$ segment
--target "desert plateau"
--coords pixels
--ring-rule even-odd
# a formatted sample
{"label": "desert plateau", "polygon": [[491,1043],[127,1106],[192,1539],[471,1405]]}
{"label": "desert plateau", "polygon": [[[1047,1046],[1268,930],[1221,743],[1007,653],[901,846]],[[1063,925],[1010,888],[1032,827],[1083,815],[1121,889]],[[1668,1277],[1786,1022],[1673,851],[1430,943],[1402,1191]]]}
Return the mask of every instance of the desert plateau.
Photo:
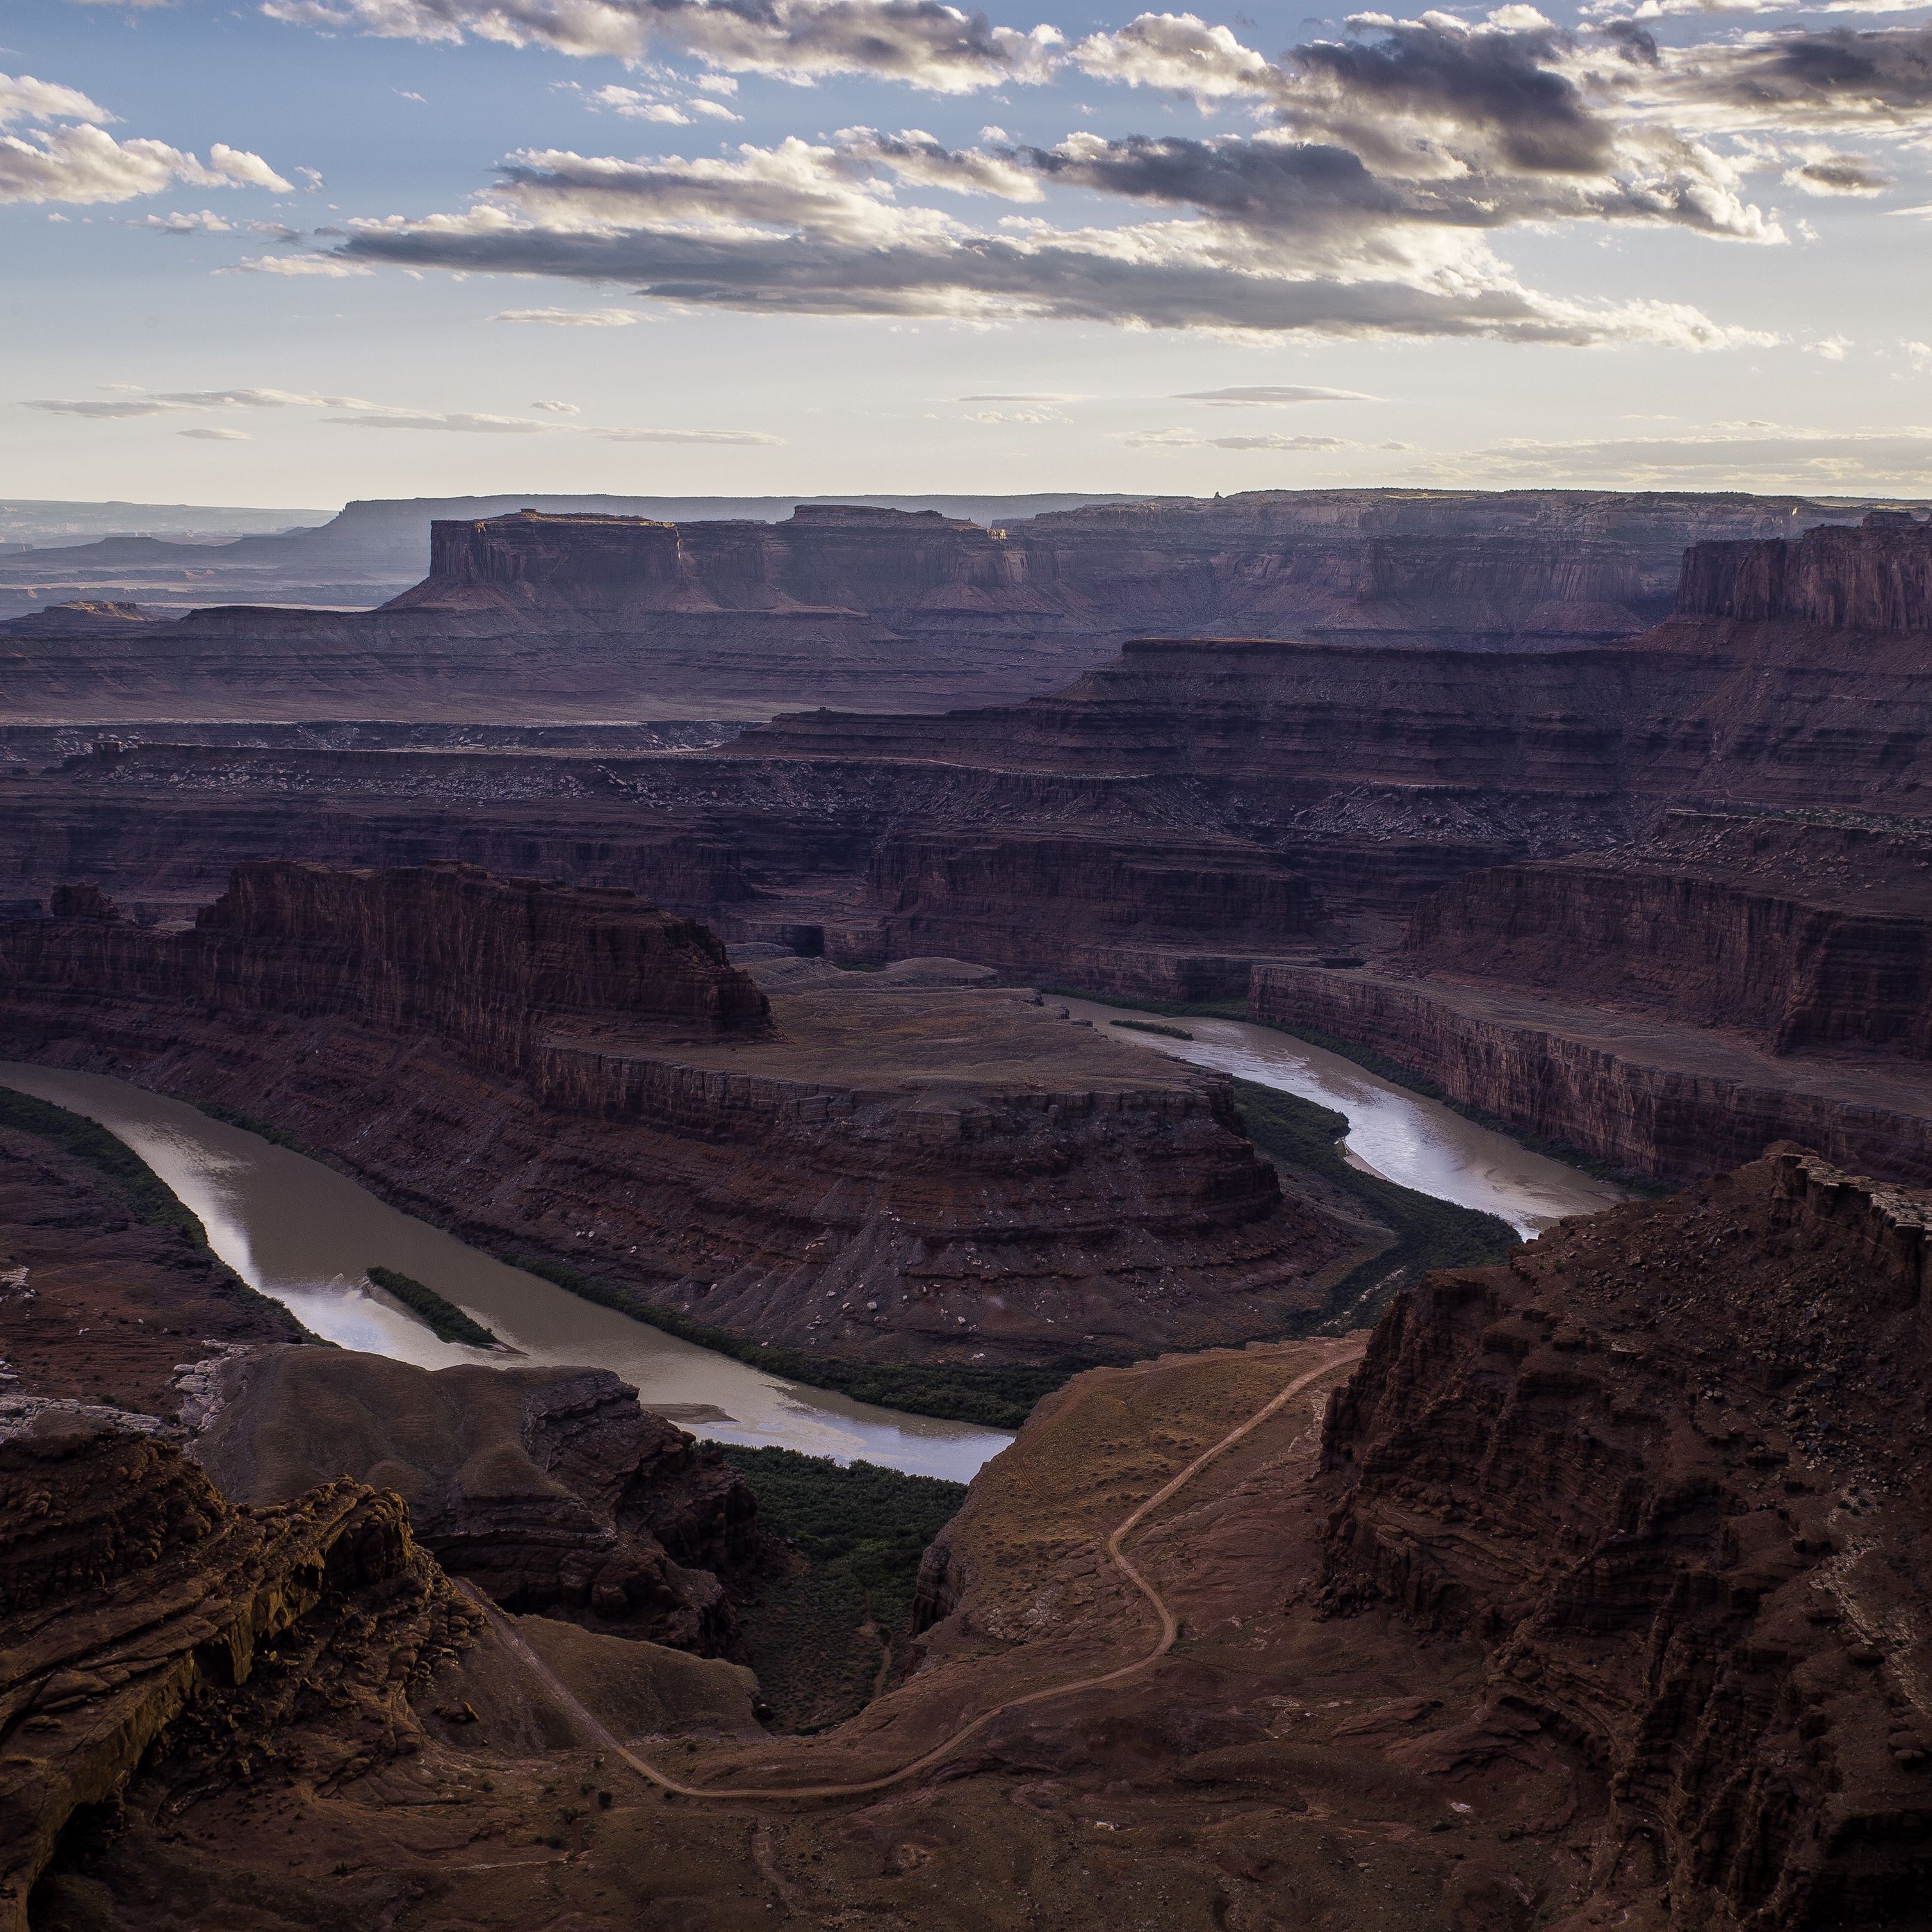
{"label": "desert plateau", "polygon": [[21,0],[0,57],[0,1932],[1932,1932],[1932,446],[1923,304],[1932,174],[1932,5],[1594,0],[1337,17],[968,9],[920,0]]}

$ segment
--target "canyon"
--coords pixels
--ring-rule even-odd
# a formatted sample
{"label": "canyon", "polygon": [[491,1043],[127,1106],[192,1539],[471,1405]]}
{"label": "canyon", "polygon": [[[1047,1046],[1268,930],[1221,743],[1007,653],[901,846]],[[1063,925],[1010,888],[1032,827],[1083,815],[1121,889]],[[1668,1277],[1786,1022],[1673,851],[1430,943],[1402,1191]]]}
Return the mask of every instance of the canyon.
{"label": "canyon", "polygon": [[[1359,1924],[1382,1917],[1432,1932],[1616,1924],[1659,1932],[1920,1924],[1929,1792],[1922,1587],[1928,1438],[1922,1390],[1930,1194],[1880,1186],[1785,1147],[1736,1172],[1568,1223],[1498,1267],[1442,1273],[1397,1300],[1369,1335],[1201,1352],[1088,1372],[1041,1403],[1011,1451],[986,1468],[925,1563],[918,1666],[849,1722],[808,1738],[760,1735],[733,1668],[533,1617],[478,1618],[378,1496],[344,1480],[264,1510],[229,1503],[170,1448],[116,1436],[27,1436],[0,1446],[5,1475],[45,1498],[34,1540],[10,1551],[6,1653],[39,1726],[10,1726],[6,1769],[54,1795],[9,1846],[13,1909],[52,1932],[98,1919],[157,1928],[187,1904],[215,1931],[356,1913],[509,1928],[544,1912],[588,1928],[879,1914],[933,1926]],[[189,1623],[155,1623],[130,1675],[112,1625],[44,1615],[100,1572],[122,1618],[157,1604],[277,1603],[226,1676],[172,1665]],[[1136,1530],[1127,1553],[1181,1628],[1177,1647],[1143,1670],[1155,1619],[1106,1552],[1116,1525],[1219,1445],[1221,1453]],[[734,1792],[884,1779],[988,1713],[975,1733],[902,1782],[806,1802]],[[344,1520],[370,1525],[354,1547],[282,1586],[290,1550],[341,1550]],[[612,1754],[622,1747],[700,1796],[670,1801]],[[64,1648],[22,1651],[16,1634],[36,1616]]]}
{"label": "canyon", "polygon": [[[878,502],[746,506],[751,514],[666,520],[593,508],[452,504],[441,519],[399,506],[353,506],[331,526],[292,536],[250,536],[203,553],[148,537],[0,560],[0,580],[66,594],[0,626],[12,722],[109,725],[149,736],[171,719],[273,725],[307,720],[485,724],[758,720],[793,706],[831,704],[882,712],[1012,700],[1054,689],[1136,635],[1297,637],[1345,646],[1535,652],[1585,647],[1638,634],[1669,611],[1680,552],[1697,540],[1774,541],[1810,522],[1856,520],[1858,506],[1791,498],[1572,492],[1259,491],[1223,499],[987,505],[988,520]],[[210,608],[179,615],[181,597],[203,579],[226,592]],[[158,571],[168,615],[142,606]]]}
{"label": "canyon", "polygon": [[112,1072],[271,1124],[387,1197],[490,1250],[543,1254],[593,1274],[606,1292],[674,1308],[726,1334],[854,1359],[1002,1364],[1256,1335],[1324,1310],[1326,1288],[1375,1238],[1288,1191],[1250,1145],[1225,1079],[1119,1048],[1021,992],[858,976],[766,995],[705,929],[622,892],[502,880],[447,863],[374,874],[286,862],[238,868],[232,888],[189,926],[140,928],[94,892],[58,895],[46,916],[0,920],[0,956],[11,982],[0,1042],[13,1056]]}
{"label": "canyon", "polygon": [[[856,968],[936,953],[989,964],[1008,980],[1164,1002],[1246,1001],[1254,1016],[1383,1052],[1471,1106],[1635,1173],[1671,1180],[1744,1160],[1783,1135],[1901,1180],[1927,1175],[1918,994],[1926,940],[1918,836],[1929,784],[1924,604],[1911,590],[1932,560],[1932,525],[1879,512],[1857,526],[1698,544],[1682,560],[1673,613],[1642,636],[1576,649],[1494,651],[1238,638],[1140,638],[1052,694],[927,716],[802,711],[712,741],[661,748],[112,742],[39,770],[22,760],[0,794],[14,865],[1,890],[31,901],[69,877],[91,878],[146,918],[177,916],[219,890],[234,862],[286,855],[381,868],[446,859],[638,890],[739,944],[773,944]],[[555,596],[605,616],[650,580],[668,606],[692,595],[685,532],[622,523],[515,518],[442,526],[443,570],[422,595],[476,614]],[[992,534],[948,520],[828,511],[814,520],[812,556],[886,555],[902,588],[1012,574]],[[832,595],[796,559],[803,538],[781,524],[742,526],[760,556],[785,551],[794,590]],[[1160,506],[1067,513],[1120,532],[1174,520]],[[1194,520],[1263,530],[1270,506],[1230,498]],[[656,544],[660,576],[640,578],[632,552]],[[598,544],[629,560],[599,574]]]}

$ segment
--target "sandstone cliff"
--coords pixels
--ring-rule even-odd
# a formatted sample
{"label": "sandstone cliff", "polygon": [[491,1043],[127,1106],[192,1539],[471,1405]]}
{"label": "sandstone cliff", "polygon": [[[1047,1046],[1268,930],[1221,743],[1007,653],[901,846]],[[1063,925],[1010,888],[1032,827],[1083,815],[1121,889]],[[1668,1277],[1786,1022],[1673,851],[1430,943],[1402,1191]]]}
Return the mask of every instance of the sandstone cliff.
{"label": "sandstone cliff", "polygon": [[[1248,1143],[1225,1080],[1126,1052],[1013,993],[861,987],[786,994],[765,1006],[709,938],[624,896],[508,886],[438,866],[383,878],[265,867],[187,932],[73,919],[0,920],[0,958],[11,976],[0,1046],[20,1055],[107,1068],[274,1122],[396,1199],[496,1250],[536,1250],[741,1334],[848,1355],[1007,1361],[1152,1341],[1250,1335],[1322,1306],[1321,1271],[1357,1245],[1353,1232],[1292,1198]],[[452,907],[502,924],[496,936],[472,931],[463,955],[488,968],[454,977],[436,925]],[[327,945],[328,908],[360,944]],[[526,946],[530,934],[560,934],[556,956]]]}
{"label": "sandstone cliff", "polygon": [[1478,1640],[1489,1656],[1489,1696],[1466,1722],[1414,1744],[1408,1761],[1444,1772],[1555,1746],[1577,1760],[1571,1806],[1604,1806],[1585,1851],[1600,1909],[1641,1911],[1646,1893],[1671,1927],[1903,1924],[1917,1915],[1932,1808],[1925,1675],[1924,1476],[1932,1455],[1919,1390],[1925,1346],[1925,1242],[1932,1197],[1882,1190],[1792,1149],[1672,1199],[1566,1223],[1497,1270],[1434,1277],[1384,1317],[1360,1370],[1329,1408],[1322,1455],[1333,1496],[1325,1600],[1342,1617],[1384,1604],[1423,1630]]}
{"label": "sandstone cliff", "polygon": [[1902,1182],[1932,1184],[1932,1091],[1916,1064],[1886,1056],[1769,1052],[1741,1037],[1629,1010],[1492,983],[1396,977],[1385,971],[1266,964],[1253,970],[1249,999],[1256,1017],[1374,1050],[1432,1084],[1451,1101],[1632,1175],[1678,1183],[1754,1160],[1772,1142],[1799,1138],[1838,1161]]}
{"label": "sandstone cliff", "polygon": [[[416,1728],[405,1700],[439,1655],[465,1640],[476,1618],[414,1544],[401,1499],[346,1480],[331,1483],[284,1506],[256,1512],[231,1508],[176,1449],[128,1434],[45,1432],[0,1443],[0,1927],[25,1932],[28,1892],[75,1811],[112,1798],[149,1752],[206,1698],[262,1672],[284,1680],[284,1695],[337,1700],[362,1706],[364,1765],[399,1748],[399,1736]],[[269,1740],[227,1739],[230,1754],[260,1754]]]}
{"label": "sandstone cliff", "polygon": [[1858,529],[1820,527],[1806,531],[1800,538],[1695,543],[1684,554],[1675,605],[1676,616],[1789,622],[1853,632],[1924,632],[1932,629],[1932,526],[1907,512],[1877,512],[1869,514]]}
{"label": "sandstone cliff", "polygon": [[212,1423],[196,1438],[194,1454],[230,1498],[254,1504],[286,1502],[340,1472],[400,1492],[418,1538],[450,1574],[472,1578],[507,1609],[573,1618],[596,1628],[711,1655],[734,1651],[736,1624],[724,1582],[748,1580],[770,1556],[755,1521],[756,1504],[742,1478],[668,1420],[639,1409],[634,1391],[607,1371],[458,1366],[434,1372],[352,1351],[283,1348],[254,1351],[224,1368]]}
{"label": "sandstone cliff", "polygon": [[1872,1048],[1922,1059],[1932,1055],[1932,828],[1916,832],[1903,821],[1851,822],[1672,813],[1652,840],[1632,848],[1475,872],[1423,901],[1412,918],[1399,957],[1404,970],[1604,998],[1634,1009],[1738,1031],[1777,1054],[1817,1048]]}

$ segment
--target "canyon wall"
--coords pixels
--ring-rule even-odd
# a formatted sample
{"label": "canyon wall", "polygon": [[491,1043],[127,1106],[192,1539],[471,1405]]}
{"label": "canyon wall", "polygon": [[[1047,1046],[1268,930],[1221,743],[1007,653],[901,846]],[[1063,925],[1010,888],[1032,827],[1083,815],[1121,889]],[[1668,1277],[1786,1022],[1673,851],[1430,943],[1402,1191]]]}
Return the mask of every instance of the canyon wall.
{"label": "canyon wall", "polygon": [[1404,1762],[1448,1774],[1553,1742],[1580,1760],[1571,1792],[1602,1792],[1605,1810],[1586,1852],[1600,1906],[1662,1893],[1668,1925],[1784,1928],[1908,1923],[1923,1894],[1928,1797],[1922,1568],[1929,1532],[1922,1484],[1930,1449],[1919,1390],[1926,1345],[1924,1244],[1932,1196],[1878,1190],[1792,1148],[1675,1198],[1565,1222],[1497,1269],[1434,1276],[1382,1318],[1359,1371],[1328,1408],[1322,1454],[1332,1503],[1323,1595],[1338,1644],[1362,1610],[1386,1609],[1426,1632],[1478,1641],[1488,1656],[1488,1698],[1466,1722],[1402,1748]]}
{"label": "canyon wall", "polygon": [[1822,1047],[1875,1048],[1924,1058],[1932,1055],[1932,826],[1916,832],[1902,820],[1852,824],[1673,812],[1645,844],[1475,872],[1420,902],[1399,955],[1405,970],[1606,998],[1626,1006],[1741,1032],[1774,1054]]}
{"label": "canyon wall", "polygon": [[1674,608],[1677,616],[1796,623],[1842,631],[1924,633],[1932,630],[1932,524],[1919,521],[1910,512],[1876,512],[1868,515],[1858,530],[1817,527],[1796,538],[1696,543],[1684,554]]}
{"label": "canyon wall", "polygon": [[1437,981],[1413,982],[1377,972],[1273,964],[1255,968],[1249,998],[1255,1016],[1300,1031],[1368,1048],[1420,1076],[1455,1103],[1553,1142],[1624,1172],[1675,1183],[1754,1160],[1773,1141],[1799,1139],[1847,1166],[1917,1185],[1932,1184],[1932,1090],[1911,1063],[1772,1054],[1708,1030],[1590,1006]]}
{"label": "canyon wall", "polygon": [[[0,624],[11,722],[340,720],[509,723],[761,718],[798,704],[840,704],[868,711],[943,709],[1051,690],[1136,634],[1298,637],[1346,645],[1516,651],[1570,649],[1634,636],[1667,612],[1682,549],[1702,537],[1766,539],[1854,512],[1802,500],[1580,492],[1258,492],[1220,500],[1102,504],[991,527],[932,511],[807,503],[784,521],[682,521],[536,508],[436,523],[429,575],[374,611],[236,604],[147,625],[86,614],[142,595],[146,582],[110,560],[64,590],[76,603],[58,627]],[[356,602],[340,584],[282,582],[264,560],[264,592],[315,607]],[[163,557],[142,566],[178,608],[182,570]],[[313,572],[342,546],[317,532],[304,539]]]}
{"label": "canyon wall", "polygon": [[[708,937],[626,896],[505,884],[447,867],[376,877],[295,866],[244,872],[236,890],[190,931],[143,930],[66,900],[62,916],[0,921],[8,993],[0,1008],[0,1052],[113,1072],[276,1124],[392,1198],[494,1250],[550,1254],[640,1300],[663,1301],[739,1334],[857,1358],[1023,1360],[1118,1346],[1252,1334],[1322,1306],[1322,1271],[1360,1245],[1357,1234],[1282,1189],[1248,1142],[1225,1080],[1131,1053],[1015,993],[906,990],[854,983],[773,996],[770,1010]],[[481,919],[458,953],[412,940],[406,959],[382,933]]]}

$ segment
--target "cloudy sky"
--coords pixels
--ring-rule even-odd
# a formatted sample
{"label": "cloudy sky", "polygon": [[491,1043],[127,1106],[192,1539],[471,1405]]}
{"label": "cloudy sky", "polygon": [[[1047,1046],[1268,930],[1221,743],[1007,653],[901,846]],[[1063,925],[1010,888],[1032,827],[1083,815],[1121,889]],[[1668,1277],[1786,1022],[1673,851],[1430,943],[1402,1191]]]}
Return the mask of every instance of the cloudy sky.
{"label": "cloudy sky", "polygon": [[1078,489],[1187,492],[1359,484],[1684,487],[1932,494],[1932,7],[1842,0],[1796,12],[1762,0],[1622,0],[1325,17],[1258,3],[1225,14],[1066,11],[1054,0],[1001,0],[986,15],[928,0],[14,0],[0,15],[0,488],[17,496],[329,506],[349,496],[520,489],[663,494]]}

